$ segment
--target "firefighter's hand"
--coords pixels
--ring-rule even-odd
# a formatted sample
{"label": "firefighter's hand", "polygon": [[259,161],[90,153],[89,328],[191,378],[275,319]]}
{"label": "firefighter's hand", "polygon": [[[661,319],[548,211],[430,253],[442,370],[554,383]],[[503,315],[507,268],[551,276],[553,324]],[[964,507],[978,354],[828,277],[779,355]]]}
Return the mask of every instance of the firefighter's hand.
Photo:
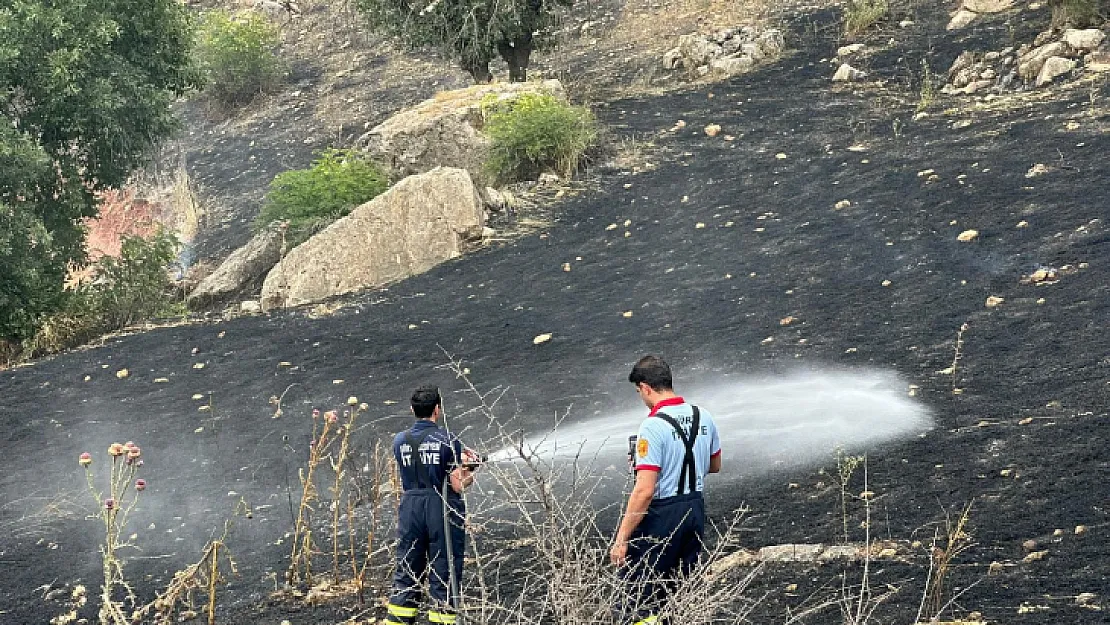
{"label": "firefighter's hand", "polygon": [[617,539],[614,543],[610,551],[610,559],[612,564],[616,566],[620,566],[624,564],[627,558],[628,542],[623,540]]}
{"label": "firefighter's hand", "polygon": [[464,467],[468,467],[471,472],[477,469],[481,465],[482,461],[481,455],[474,451],[469,449],[464,449],[462,453],[462,464]]}

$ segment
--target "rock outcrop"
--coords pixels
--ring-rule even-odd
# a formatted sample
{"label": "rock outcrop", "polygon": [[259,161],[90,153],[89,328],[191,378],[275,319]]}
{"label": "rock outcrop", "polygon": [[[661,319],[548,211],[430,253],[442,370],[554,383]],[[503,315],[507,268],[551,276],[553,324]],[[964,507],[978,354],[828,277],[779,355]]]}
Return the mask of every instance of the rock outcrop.
{"label": "rock outcrop", "polygon": [[426,172],[438,167],[460,168],[468,171],[474,180],[485,180],[484,166],[489,152],[489,140],[481,133],[484,123],[482,108],[484,103],[494,100],[512,100],[526,93],[544,93],[566,101],[566,95],[561,83],[555,79],[541,82],[513,83],[482,85],[442,93],[413,107],[400,112],[372,129],[361,137],[356,144],[389,168],[393,177],[398,178]]}
{"label": "rock outcrop", "polygon": [[942,90],[946,94],[964,95],[981,94],[997,94],[1033,87],[1044,87],[1078,70],[1096,72],[1107,71],[1107,62],[1110,56],[1106,33],[1098,29],[1049,30],[1039,33],[1032,45],[1026,43],[1016,50],[1012,47],[985,53],[966,51],[959,55],[949,70],[947,83]]}
{"label": "rock outcrop", "polygon": [[210,274],[202,280],[188,296],[189,307],[198,308],[226,302],[237,296],[256,291],[269,271],[281,260],[283,241],[283,232],[277,228],[270,228],[256,235],[244,246],[233,252]]}
{"label": "rock outcrop", "polygon": [[761,64],[772,62],[780,57],[785,49],[785,40],[781,31],[774,28],[762,31],[749,27],[737,29],[725,29],[712,36],[696,33],[680,36],[677,47],[666,52],[662,59],[664,69],[671,70],[683,69],[702,75],[714,73],[732,76],[748,72]]}
{"label": "rock outcrop", "polygon": [[466,170],[457,168],[437,168],[428,172],[405,178],[386,192],[351,212],[288,253],[269,273],[262,288],[262,305],[266,310],[316,302],[341,294],[381,286],[425,271],[464,252],[467,241],[480,237],[484,226],[484,207],[477,188]]}

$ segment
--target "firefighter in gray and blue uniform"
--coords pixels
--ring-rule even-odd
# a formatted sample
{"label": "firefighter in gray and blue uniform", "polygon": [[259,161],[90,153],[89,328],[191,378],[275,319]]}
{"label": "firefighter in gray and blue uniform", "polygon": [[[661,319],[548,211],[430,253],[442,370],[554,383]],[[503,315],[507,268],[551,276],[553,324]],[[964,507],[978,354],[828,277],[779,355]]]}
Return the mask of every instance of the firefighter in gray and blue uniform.
{"label": "firefighter in gray and blue uniform", "polygon": [[643,402],[651,411],[640,427],[634,451],[635,484],[610,553],[612,562],[619,566],[630,590],[625,602],[617,607],[618,619],[636,625],[653,625],[663,622],[659,615],[676,583],[691,572],[702,550],[705,524],[705,510],[702,495],[706,473],[719,473],[722,462],[720,438],[711,413],[687,403],[674,393],[670,368],[662,358],[650,355],[639,359],[629,376]]}
{"label": "firefighter in gray and blue uniform", "polygon": [[413,393],[411,404],[416,422],[411,428],[396,434],[392,449],[400,472],[403,490],[398,515],[398,533],[397,558],[392,591],[387,608],[386,625],[410,625],[416,622],[423,583],[426,579],[432,602],[428,612],[428,622],[449,625],[456,624],[459,581],[461,576],[465,546],[465,507],[461,494],[472,482],[477,459],[459,440],[439,425],[442,414],[442,400],[435,386],[422,386]]}

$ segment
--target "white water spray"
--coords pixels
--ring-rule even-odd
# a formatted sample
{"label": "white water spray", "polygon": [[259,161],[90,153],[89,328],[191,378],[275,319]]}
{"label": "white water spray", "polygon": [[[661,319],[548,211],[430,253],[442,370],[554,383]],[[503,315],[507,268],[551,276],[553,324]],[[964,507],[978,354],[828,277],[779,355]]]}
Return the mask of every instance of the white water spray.
{"label": "white water spray", "polygon": [[[838,448],[855,453],[868,450],[876,445],[914,436],[932,428],[932,420],[926,407],[907,396],[907,385],[892,373],[878,371],[808,372],[772,377],[722,380],[677,390],[688,400],[712,413],[721,436],[727,473],[749,475],[831,459]],[[634,434],[647,412],[632,395],[629,409],[562,426],[551,432],[530,436],[524,444],[541,458],[553,463],[565,462],[576,458],[621,465],[627,452],[628,437]],[[505,449],[490,455],[490,461],[507,461],[516,456],[515,450]]]}

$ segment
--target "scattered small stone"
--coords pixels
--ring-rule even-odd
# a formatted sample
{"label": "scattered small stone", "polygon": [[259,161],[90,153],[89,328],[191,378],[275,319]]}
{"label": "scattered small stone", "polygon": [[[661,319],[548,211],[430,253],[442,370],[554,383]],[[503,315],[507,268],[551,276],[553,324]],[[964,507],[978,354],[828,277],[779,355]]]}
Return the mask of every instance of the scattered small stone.
{"label": "scattered small stone", "polygon": [[851,203],[850,200],[845,199],[837,202],[834,206],[834,210],[841,210],[846,209],[851,207]]}
{"label": "scattered small stone", "polygon": [[630,238],[632,235],[630,231],[626,231],[623,236],[626,238]]}
{"label": "scattered small stone", "polygon": [[886,287],[887,287],[891,286],[892,282],[888,279],[882,281],[881,286]]}
{"label": "scattered small stone", "polygon": [[1025,220],[1020,220],[1016,225],[1016,227],[1020,229],[1029,227],[1029,222]]}
{"label": "scattered small stone", "polygon": [[1059,56],[1054,56],[1047,59],[1038,74],[1035,83],[1036,87],[1041,87],[1070,72],[1077,67],[1077,61],[1067,58]]}
{"label": "scattered small stone", "polygon": [[918,172],[917,174],[918,178],[931,176],[935,174],[935,169],[927,169]]}
{"label": "scattered small stone", "polygon": [[920,386],[916,385],[909,385],[908,396],[915,397],[920,394]]}
{"label": "scattered small stone", "polygon": [[997,561],[992,561],[988,568],[988,575],[996,575],[1002,572],[1004,567],[1002,563]]}
{"label": "scattered small stone", "polygon": [[785,587],[785,591],[789,593],[792,593],[798,590],[798,584],[794,583],[791,583]]}
{"label": "scattered small stone", "polygon": [[982,14],[999,13],[1013,8],[1016,0],[963,0],[963,8],[974,13]]}
{"label": "scattered small stone", "polygon": [[1023,562],[1029,563],[1039,561],[1043,559],[1049,553],[1048,550],[1043,550],[1030,553],[1023,558]]}
{"label": "scattered small stone", "polygon": [[697,222],[695,225],[695,229],[704,229],[706,226],[706,224],[702,222]]}
{"label": "scattered small stone", "polygon": [[1062,537],[1065,533],[1063,529],[1058,528],[1054,530],[1053,535],[1055,537]]}
{"label": "scattered small stone", "polygon": [[195,370],[201,370],[205,368],[205,363],[195,363],[192,368]]}
{"label": "scattered small stone", "polygon": [[860,80],[866,77],[867,73],[861,70],[857,69],[846,63],[843,63],[834,74],[832,78],[832,82],[852,82]]}
{"label": "scattered small stone", "polygon": [[562,270],[565,272],[570,272],[571,270],[571,265],[568,261],[562,265]]}
{"label": "scattered small stone", "polygon": [[1106,34],[1096,28],[1090,29],[1068,29],[1064,31],[1061,40],[1073,48],[1085,51],[1093,50],[1099,47],[1106,38]]}
{"label": "scattered small stone", "polygon": [[1031,417],[1027,417],[1020,420],[1019,420],[1018,424],[1021,425],[1028,425],[1030,424],[1035,420]]}
{"label": "scattered small stone", "polygon": [[963,29],[970,25],[975,20],[978,15],[977,13],[963,9],[960,9],[955,13],[946,27],[946,29],[950,31]]}
{"label": "scattered small stone", "polygon": [[1077,525],[1074,530],[1074,534],[1078,536],[1082,535],[1087,533],[1088,529],[1086,525]]}
{"label": "scattered small stone", "polygon": [[957,240],[961,242],[969,242],[975,239],[979,236],[979,232],[973,229],[969,229],[962,232],[958,235]]}
{"label": "scattered small stone", "polygon": [[260,302],[255,300],[246,300],[241,302],[240,303],[240,312],[246,314],[258,314],[262,312],[262,306]]}
{"label": "scattered small stone", "polygon": [[721,131],[721,126],[717,124],[709,124],[704,129],[705,134],[710,137],[716,137]]}
{"label": "scattered small stone", "polygon": [[1086,606],[1093,603],[1097,599],[1097,595],[1093,593],[1088,592],[1084,592],[1076,596],[1075,600],[1076,604],[1082,606]]}
{"label": "scattered small stone", "polygon": [[164,383],[168,383],[169,379],[164,377],[160,377],[153,380],[153,383],[158,384]]}
{"label": "scattered small stone", "polygon": [[1025,177],[1028,178],[1033,178],[1050,172],[1050,168],[1042,163],[1037,163],[1026,172]]}
{"label": "scattered small stone", "polygon": [[91,379],[92,379],[90,375],[85,375],[84,377],[84,381],[87,382],[91,381]]}
{"label": "scattered small stone", "polygon": [[634,311],[630,310],[622,313],[622,317],[626,318],[630,318],[633,316],[633,312]]}
{"label": "scattered small stone", "polygon": [[129,377],[129,370],[125,368],[117,371],[115,375],[119,379],[125,379]]}
{"label": "scattered small stone", "polygon": [[1005,477],[1010,477],[1014,474],[1012,469],[1004,469],[1000,471],[1000,476]]}
{"label": "scattered small stone", "polygon": [[197,394],[192,395],[191,399],[194,400],[200,400],[204,399],[205,396],[202,394],[197,393]]}
{"label": "scattered small stone", "polygon": [[887,547],[883,549],[878,553],[878,557],[882,559],[892,559],[897,557],[898,553],[896,549]]}
{"label": "scattered small stone", "polygon": [[774,337],[768,337],[764,339],[761,342],[762,345],[766,345],[771,343],[774,341]]}
{"label": "scattered small stone", "polygon": [[1023,550],[1031,552],[1036,549],[1038,543],[1032,539],[1028,539],[1022,543]]}
{"label": "scattered small stone", "polygon": [[612,223],[605,227],[605,231],[610,231],[614,230],[618,228],[618,226],[616,223]]}
{"label": "scattered small stone", "polygon": [[837,57],[842,58],[858,54],[864,50],[866,46],[860,42],[840,47],[837,51]]}
{"label": "scattered small stone", "polygon": [[202,426],[195,429],[194,432],[196,434],[202,433],[204,431],[204,427]]}
{"label": "scattered small stone", "polygon": [[548,333],[544,333],[534,337],[533,342],[534,345],[538,345],[546,343],[552,339],[552,334]]}
{"label": "scattered small stone", "polygon": [[989,308],[993,308],[998,306],[1004,302],[1004,298],[996,296],[989,296],[986,300],[985,305]]}
{"label": "scattered small stone", "polygon": [[795,317],[791,316],[787,316],[780,320],[780,326],[788,326],[796,321]]}
{"label": "scattered small stone", "polygon": [[775,154],[775,158],[779,160],[784,160],[788,158],[788,155],[785,153],[780,153],[782,152]]}

